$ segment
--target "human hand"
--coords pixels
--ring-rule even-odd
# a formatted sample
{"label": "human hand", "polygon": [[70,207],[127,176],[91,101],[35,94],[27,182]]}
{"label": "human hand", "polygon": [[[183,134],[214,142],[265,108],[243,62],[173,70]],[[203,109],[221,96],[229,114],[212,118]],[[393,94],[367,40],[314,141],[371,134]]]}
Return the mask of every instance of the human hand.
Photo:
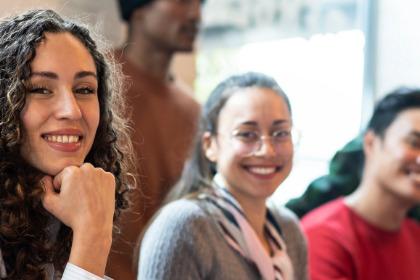
{"label": "human hand", "polygon": [[105,267],[106,261],[112,240],[112,234],[113,218],[115,207],[115,178],[111,173],[107,172],[100,168],[96,168],[88,162],[79,167],[71,166],[65,168],[53,178],[50,176],[45,176],[41,181],[45,189],[45,193],[42,201],[44,208],[73,230],[73,240],[70,261],[74,264],[100,275],[103,273],[102,268],[97,271],[97,264],[100,263],[99,267]]}

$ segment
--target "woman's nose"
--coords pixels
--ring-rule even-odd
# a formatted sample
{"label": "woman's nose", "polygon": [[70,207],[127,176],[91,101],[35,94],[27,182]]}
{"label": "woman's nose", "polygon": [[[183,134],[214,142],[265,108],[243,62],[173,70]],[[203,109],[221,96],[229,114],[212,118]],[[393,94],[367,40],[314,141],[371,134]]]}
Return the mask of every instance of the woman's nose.
{"label": "woman's nose", "polygon": [[72,90],[66,89],[62,89],[57,96],[57,97],[55,101],[55,114],[58,119],[69,119],[73,120],[81,118],[82,114],[78,101]]}
{"label": "woman's nose", "polygon": [[256,150],[255,153],[259,155],[274,155],[276,152],[275,144],[273,142],[271,137],[266,137],[262,136],[259,141],[259,145]]}

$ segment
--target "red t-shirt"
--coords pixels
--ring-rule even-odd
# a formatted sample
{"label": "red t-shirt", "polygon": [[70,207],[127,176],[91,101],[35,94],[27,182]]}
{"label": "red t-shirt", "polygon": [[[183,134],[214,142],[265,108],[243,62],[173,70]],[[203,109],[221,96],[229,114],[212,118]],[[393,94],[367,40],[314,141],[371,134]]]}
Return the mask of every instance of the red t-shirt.
{"label": "red t-shirt", "polygon": [[366,221],[347,206],[341,197],[324,205],[306,215],[302,221],[303,228],[308,239],[309,263],[310,274],[312,280],[329,279],[380,280],[420,280],[420,224],[413,220],[408,219],[404,221],[400,230],[393,232],[382,230]]}

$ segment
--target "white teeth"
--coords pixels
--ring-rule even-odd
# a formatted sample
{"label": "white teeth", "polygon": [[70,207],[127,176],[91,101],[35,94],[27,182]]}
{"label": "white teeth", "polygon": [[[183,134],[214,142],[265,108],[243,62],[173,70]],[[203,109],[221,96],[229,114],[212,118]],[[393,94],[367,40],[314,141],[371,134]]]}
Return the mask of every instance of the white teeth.
{"label": "white teeth", "polygon": [[71,143],[75,143],[79,141],[79,136],[73,136],[75,135],[69,137],[69,142]]}
{"label": "white teeth", "polygon": [[276,170],[276,168],[272,167],[252,167],[248,169],[253,173],[259,174],[261,175],[265,175],[274,173]]}
{"label": "white teeth", "polygon": [[79,142],[80,136],[74,135],[48,135],[43,137],[49,142],[66,143],[75,143]]}

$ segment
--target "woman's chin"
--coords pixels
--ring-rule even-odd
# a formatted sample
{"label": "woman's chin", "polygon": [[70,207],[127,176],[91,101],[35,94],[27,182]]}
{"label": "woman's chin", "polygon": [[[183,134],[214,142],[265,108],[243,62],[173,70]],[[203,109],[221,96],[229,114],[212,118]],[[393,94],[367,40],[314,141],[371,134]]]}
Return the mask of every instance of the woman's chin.
{"label": "woman's chin", "polygon": [[66,160],[59,160],[61,161],[54,163],[56,164],[45,164],[41,166],[38,167],[39,170],[47,175],[54,176],[55,176],[61,172],[67,167],[71,166],[75,166],[80,167],[83,163],[83,162],[79,160],[72,160],[68,159]]}

